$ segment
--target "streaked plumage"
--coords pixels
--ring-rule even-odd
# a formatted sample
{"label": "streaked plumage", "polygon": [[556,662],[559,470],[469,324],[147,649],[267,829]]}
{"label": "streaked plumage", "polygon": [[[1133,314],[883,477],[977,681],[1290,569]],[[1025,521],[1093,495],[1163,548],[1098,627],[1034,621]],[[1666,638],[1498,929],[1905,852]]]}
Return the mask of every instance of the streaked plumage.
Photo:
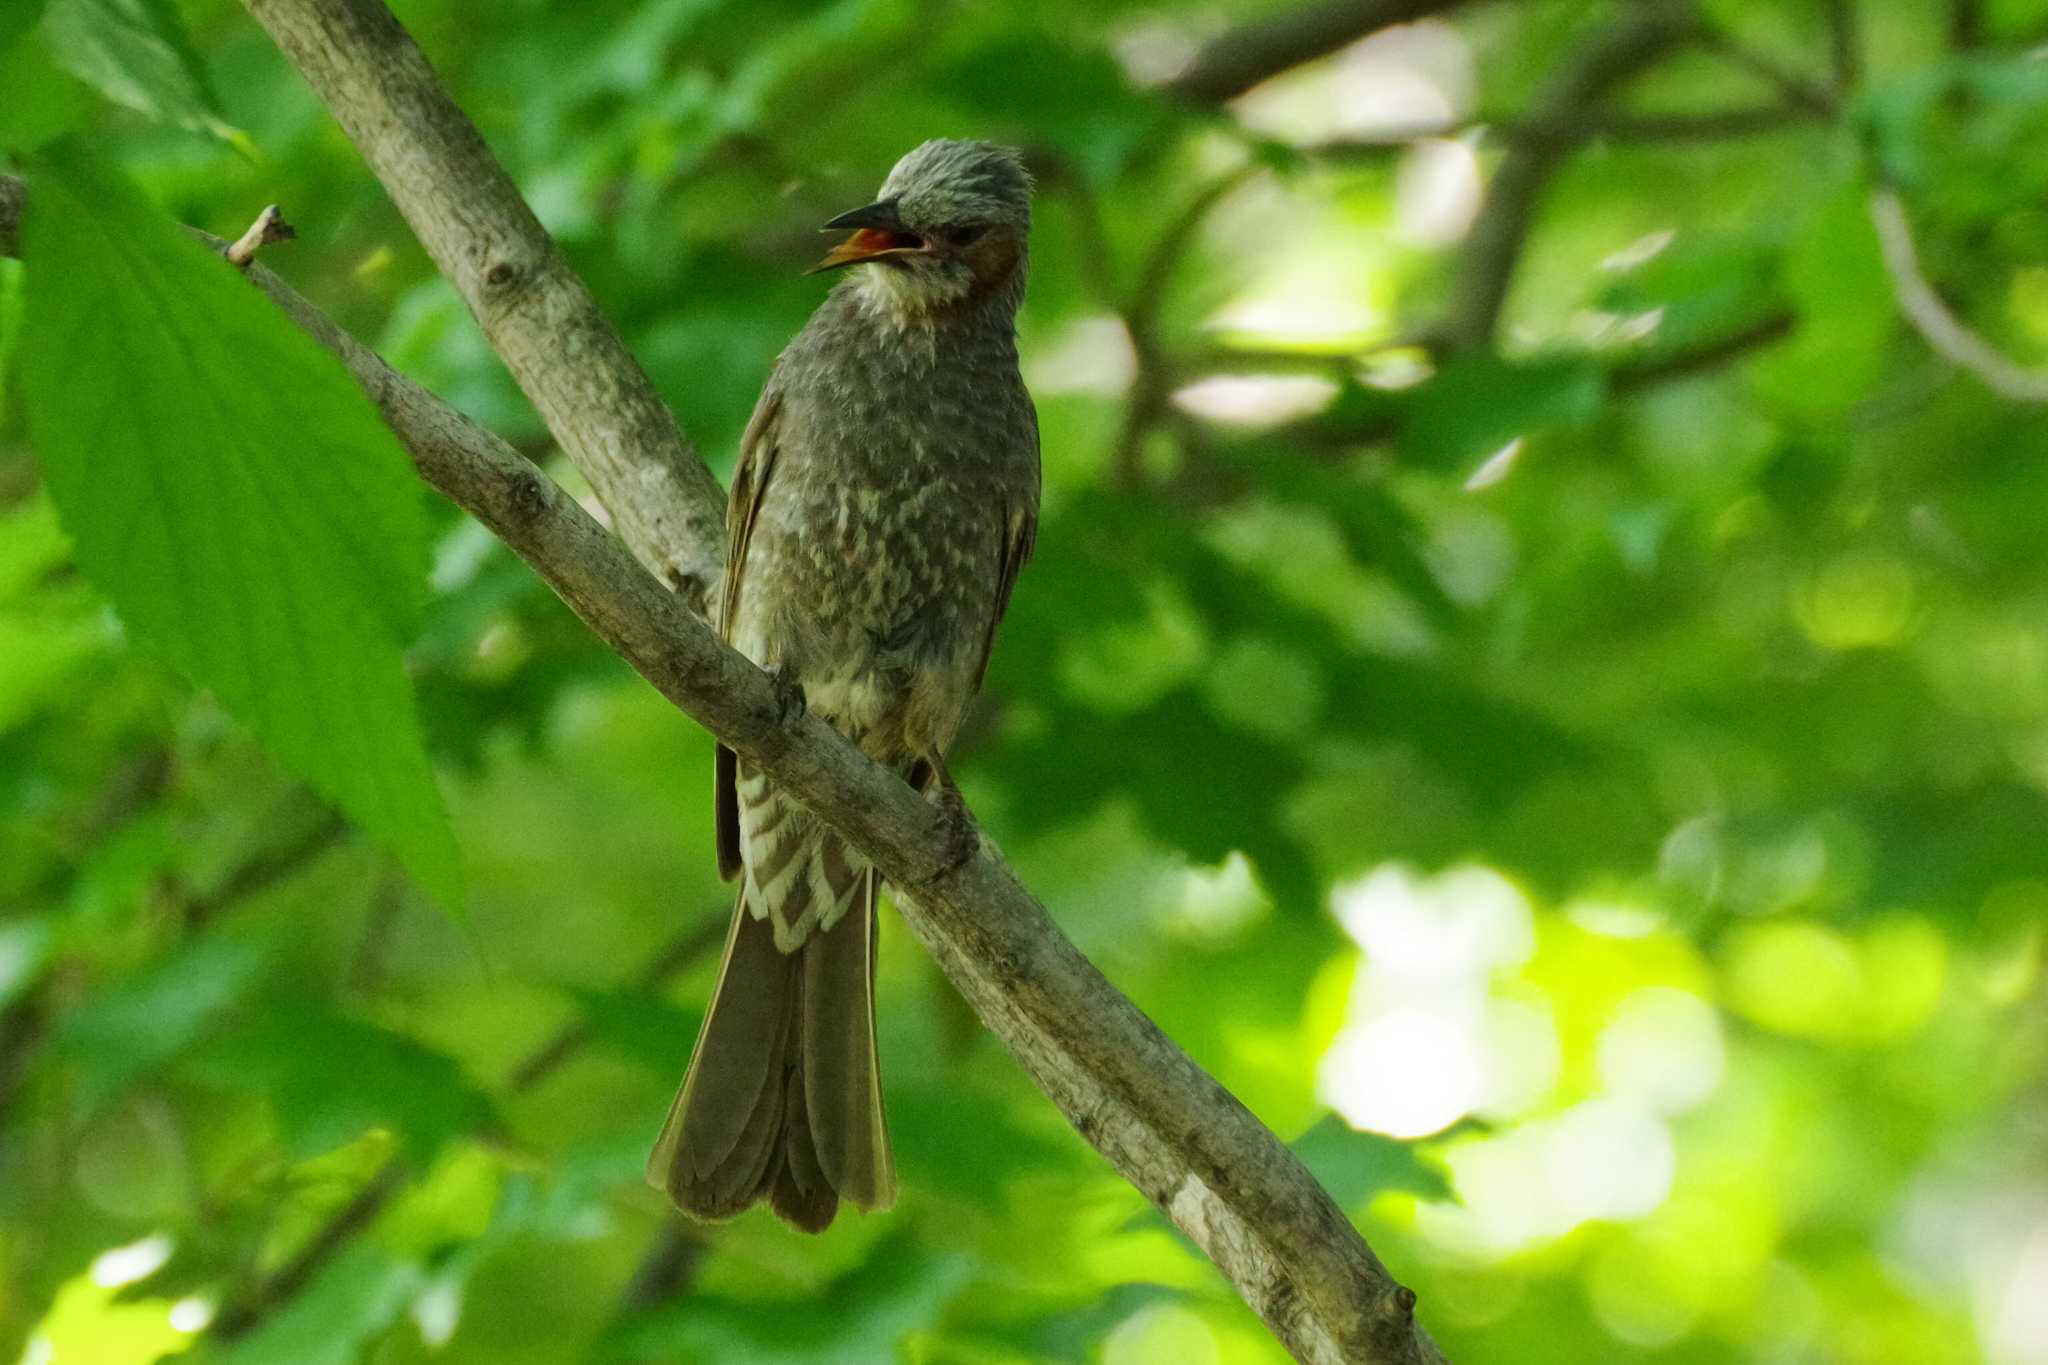
{"label": "streaked plumage", "polygon": [[[947,781],[942,760],[983,678],[999,621],[1035,534],[1039,481],[1036,419],[1018,369],[1013,320],[1025,286],[1030,183],[1014,153],[983,142],[930,141],[906,155],[887,178],[877,204],[834,221],[862,229],[826,261],[853,266],[782,355],[745,434],[731,494],[729,559],[717,623],[735,648],[802,689],[807,704],[877,759],[928,791]],[[721,748],[716,781],[720,872],[741,882],[721,976],[695,1055],[649,1164],[649,1177],[690,1214],[726,1218],[762,1198],[799,1227],[827,1226],[842,1196],[862,1208],[887,1207],[896,1194],[875,1047],[872,1001],[878,877],[859,855],[762,775]]]}

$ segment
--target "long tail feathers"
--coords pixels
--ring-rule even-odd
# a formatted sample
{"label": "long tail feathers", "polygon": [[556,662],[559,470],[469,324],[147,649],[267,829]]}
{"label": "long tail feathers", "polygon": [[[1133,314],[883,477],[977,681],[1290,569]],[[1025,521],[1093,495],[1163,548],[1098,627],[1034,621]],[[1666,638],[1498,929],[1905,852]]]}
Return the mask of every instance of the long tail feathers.
{"label": "long tail feathers", "polygon": [[807,1231],[820,1231],[833,1220],[841,1197],[863,1209],[883,1209],[894,1202],[896,1185],[882,1103],[874,1025],[873,983],[878,877],[865,870],[853,910],[828,929],[812,931],[793,953],[777,949],[775,917],[754,912],[744,880],[714,995],[688,1071],[648,1163],[648,1179],[687,1213],[706,1219],[727,1219],[765,1197],[780,1216]]}

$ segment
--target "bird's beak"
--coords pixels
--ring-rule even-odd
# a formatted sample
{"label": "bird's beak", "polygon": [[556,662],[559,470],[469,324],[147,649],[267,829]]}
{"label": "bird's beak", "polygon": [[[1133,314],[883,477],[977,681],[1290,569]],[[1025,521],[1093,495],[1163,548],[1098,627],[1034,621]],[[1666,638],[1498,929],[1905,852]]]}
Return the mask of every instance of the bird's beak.
{"label": "bird's beak", "polygon": [[819,273],[867,260],[900,256],[925,249],[923,239],[903,226],[894,200],[885,200],[839,215],[822,226],[825,231],[855,229],[851,237],[834,248],[807,273]]}

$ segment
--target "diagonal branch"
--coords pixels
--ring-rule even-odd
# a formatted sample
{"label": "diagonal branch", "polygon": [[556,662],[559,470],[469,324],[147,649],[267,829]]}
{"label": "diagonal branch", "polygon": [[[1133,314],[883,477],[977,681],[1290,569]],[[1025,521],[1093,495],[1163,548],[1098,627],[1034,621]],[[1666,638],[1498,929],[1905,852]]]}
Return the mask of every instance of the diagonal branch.
{"label": "diagonal branch", "polygon": [[723,566],[724,498],[659,395],[478,133],[445,91],[422,52],[383,4],[370,0],[248,0],[247,7],[327,104],[534,405],[565,453],[589,481],[627,542],[656,576],[700,608]]}
{"label": "diagonal branch", "polygon": [[1203,46],[1188,67],[1165,83],[1164,89],[1195,104],[1222,104],[1272,77],[1346,46],[1381,29],[1453,9],[1462,0],[1325,0],[1227,31]]}

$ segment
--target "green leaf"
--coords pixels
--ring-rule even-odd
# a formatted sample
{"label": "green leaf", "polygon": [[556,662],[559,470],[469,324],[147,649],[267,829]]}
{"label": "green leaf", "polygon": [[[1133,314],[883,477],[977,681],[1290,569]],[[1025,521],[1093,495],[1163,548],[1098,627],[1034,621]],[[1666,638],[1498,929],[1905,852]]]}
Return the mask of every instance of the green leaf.
{"label": "green leaf", "polygon": [[44,26],[60,64],[116,102],[154,118],[238,144],[242,135],[225,121],[201,61],[193,49],[169,0],[50,0]]}
{"label": "green leaf", "polygon": [[460,861],[422,744],[401,646],[417,627],[426,566],[424,513],[405,456],[344,369],[218,259],[151,208],[128,183],[67,146],[30,162],[34,193],[23,229],[28,278],[23,350],[23,389],[50,496],[75,543],[79,564],[134,633],[246,722],[273,753],[399,854],[409,871],[448,906],[460,904]]}
{"label": "green leaf", "polygon": [[0,101],[0,146],[20,151],[33,150],[78,125],[94,102],[90,92],[55,63],[44,31],[30,29],[10,45],[0,44],[0,90],[7,93]]}

